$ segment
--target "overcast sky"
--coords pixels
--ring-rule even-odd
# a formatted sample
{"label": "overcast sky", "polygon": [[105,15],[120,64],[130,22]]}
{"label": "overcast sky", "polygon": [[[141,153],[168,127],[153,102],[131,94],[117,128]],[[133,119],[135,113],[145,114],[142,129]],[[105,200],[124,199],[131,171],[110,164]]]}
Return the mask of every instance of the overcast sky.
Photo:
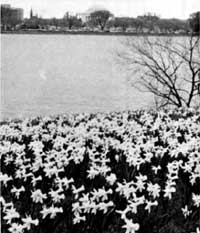
{"label": "overcast sky", "polygon": [[80,13],[85,11],[89,8],[95,6],[95,5],[104,7],[111,11],[115,16],[130,16],[135,17],[143,14],[149,12],[155,13],[163,18],[171,18],[173,17],[185,19],[188,18],[191,13],[196,11],[200,11],[200,0],[1,0],[1,3],[6,3],[10,4],[14,7],[20,7],[24,9],[25,17],[29,16],[30,9],[33,8],[34,12],[43,17],[63,17],[64,13],[68,11],[76,13]]}

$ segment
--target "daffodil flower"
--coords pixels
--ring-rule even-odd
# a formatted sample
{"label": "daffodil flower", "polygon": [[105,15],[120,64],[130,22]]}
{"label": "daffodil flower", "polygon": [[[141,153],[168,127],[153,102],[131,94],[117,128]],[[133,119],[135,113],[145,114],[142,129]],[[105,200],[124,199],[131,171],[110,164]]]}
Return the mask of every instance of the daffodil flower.
{"label": "daffodil flower", "polygon": [[183,214],[186,219],[187,217],[193,212],[188,210],[188,206],[186,204],[184,208],[181,208]]}
{"label": "daffodil flower", "polygon": [[33,202],[38,203],[43,203],[44,199],[47,199],[47,195],[42,193],[43,192],[39,189],[36,189],[38,190],[32,191],[31,199],[32,197]]}
{"label": "daffodil flower", "polygon": [[198,195],[193,193],[192,197],[193,203],[194,201],[194,206],[200,207],[200,194]]}
{"label": "daffodil flower", "polygon": [[126,233],[134,233],[138,231],[139,229],[139,224],[137,223],[133,223],[133,221],[131,220],[126,219],[125,221],[125,225],[121,227],[126,229]]}
{"label": "daffodil flower", "polygon": [[8,182],[13,180],[11,176],[9,176],[6,174],[4,174],[0,172],[0,182],[3,182],[3,184],[6,188],[7,186],[7,184]]}
{"label": "daffodil flower", "polygon": [[9,232],[14,233],[23,233],[24,231],[24,226],[21,224],[16,223],[12,223],[11,225],[12,226],[8,228]]}
{"label": "daffodil flower", "polygon": [[23,226],[25,229],[30,230],[31,229],[31,225],[33,225],[37,226],[39,224],[39,220],[38,219],[34,219],[34,221],[31,216],[26,216],[26,218],[22,218]]}

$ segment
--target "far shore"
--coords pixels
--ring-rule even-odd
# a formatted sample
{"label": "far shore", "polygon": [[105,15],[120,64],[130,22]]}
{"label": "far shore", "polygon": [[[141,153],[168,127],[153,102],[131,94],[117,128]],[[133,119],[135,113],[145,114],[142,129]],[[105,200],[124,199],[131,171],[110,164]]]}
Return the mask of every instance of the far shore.
{"label": "far shore", "polygon": [[106,32],[87,31],[89,32],[81,31],[50,31],[32,30],[19,30],[17,31],[1,31],[1,34],[25,34],[44,35],[66,35],[97,35],[116,36],[155,36],[187,36],[191,35],[187,33],[181,33],[177,34],[173,33],[145,33],[127,32]]}

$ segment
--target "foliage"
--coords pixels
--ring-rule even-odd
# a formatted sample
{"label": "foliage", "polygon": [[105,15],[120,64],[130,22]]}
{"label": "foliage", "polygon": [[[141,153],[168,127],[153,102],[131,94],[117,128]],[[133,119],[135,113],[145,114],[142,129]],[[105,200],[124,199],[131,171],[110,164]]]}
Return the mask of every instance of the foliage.
{"label": "foliage", "polygon": [[73,27],[81,27],[82,25],[82,21],[73,16],[69,16],[71,17],[65,17],[61,19],[54,18],[46,19],[41,18],[37,17],[33,17],[29,19],[24,20],[23,24],[21,26],[22,29],[40,29],[38,28],[44,29],[48,29],[49,26],[54,26],[55,28],[59,28],[67,27],[70,29]]}
{"label": "foliage", "polygon": [[64,25],[68,26],[69,29],[72,29],[72,27],[81,27],[82,25],[82,21],[75,16],[70,16],[68,12],[67,12],[63,18]]}
{"label": "foliage", "polygon": [[178,31],[178,32],[187,33],[189,30],[189,26],[187,20],[182,20],[174,18],[175,19],[163,19],[158,17],[158,16],[152,14],[148,14],[146,15],[138,16],[137,18],[121,17],[117,17],[114,19],[109,21],[108,23],[109,27],[121,27],[124,32],[129,27],[135,29],[135,32],[140,33],[145,32],[143,31],[148,30],[148,32],[165,33],[170,33]]}
{"label": "foliage", "polygon": [[200,11],[198,12],[196,12],[190,15],[189,22],[191,28],[193,32],[200,35]]}
{"label": "foliage", "polygon": [[35,17],[33,18],[24,20],[24,21],[21,26],[22,29],[39,29],[40,27],[41,24],[42,26],[42,22],[39,18]]}
{"label": "foliage", "polygon": [[26,119],[22,121],[10,121],[1,123],[0,130],[1,171],[0,176],[2,187],[2,195],[0,201],[2,205],[2,233],[10,232],[15,233],[31,232],[38,233],[57,232],[62,233],[67,232],[102,233],[115,232],[162,233],[180,233],[197,232],[200,227],[200,158],[199,154],[200,148],[200,111],[177,109],[176,110],[125,112],[105,114],[83,114],[64,116]]}
{"label": "foliage", "polygon": [[109,11],[105,10],[100,10],[98,11],[92,12],[90,16],[91,20],[91,23],[92,21],[94,25],[100,26],[101,30],[104,30],[105,27],[107,22],[111,15],[111,13]]}
{"label": "foliage", "polygon": [[150,30],[148,31],[153,31],[155,26],[156,26],[157,22],[161,19],[157,16],[155,15],[150,14],[152,13],[147,13],[149,14],[146,14],[142,16],[138,16],[137,19],[139,20],[144,24],[142,25]]}
{"label": "foliage", "polygon": [[131,25],[132,18],[124,17],[117,17],[114,19],[109,21],[108,23],[108,27],[121,27],[124,32],[125,32],[127,28]]}
{"label": "foliage", "polygon": [[200,82],[199,78],[200,68],[200,38],[191,36],[191,37],[176,38],[170,37],[160,37],[156,38],[146,36],[138,38],[128,38],[125,43],[126,49],[119,54],[120,58],[127,65],[134,75],[133,80],[133,85],[140,89],[142,91],[148,91],[156,95],[158,107],[162,107],[168,105],[174,105],[178,107],[186,106],[188,107],[192,105],[195,101],[199,102],[199,91],[198,91]]}

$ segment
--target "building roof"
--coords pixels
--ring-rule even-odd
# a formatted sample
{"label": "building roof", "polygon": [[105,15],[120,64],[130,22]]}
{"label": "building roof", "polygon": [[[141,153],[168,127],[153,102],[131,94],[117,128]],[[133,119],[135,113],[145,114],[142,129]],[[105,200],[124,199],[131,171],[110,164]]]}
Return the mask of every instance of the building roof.
{"label": "building roof", "polygon": [[99,5],[95,5],[91,7],[84,13],[89,14],[90,14],[96,11],[109,11],[104,7]]}
{"label": "building roof", "polygon": [[7,8],[11,8],[11,5],[9,4],[1,4],[1,7]]}

